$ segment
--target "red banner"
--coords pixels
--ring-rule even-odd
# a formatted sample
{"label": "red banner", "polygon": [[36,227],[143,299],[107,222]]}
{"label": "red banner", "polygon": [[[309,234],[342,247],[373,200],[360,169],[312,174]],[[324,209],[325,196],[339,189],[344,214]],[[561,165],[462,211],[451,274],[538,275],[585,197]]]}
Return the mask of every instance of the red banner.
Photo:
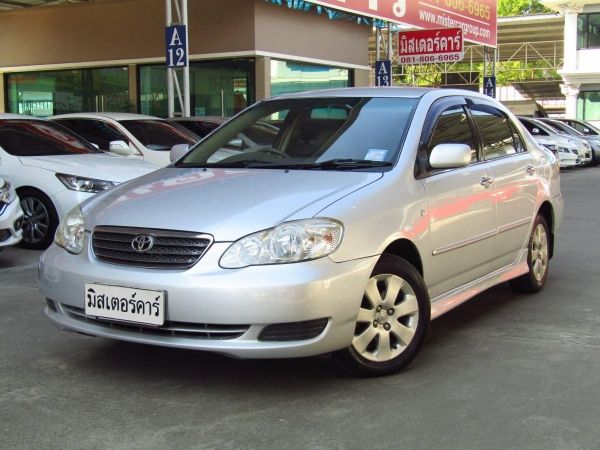
{"label": "red banner", "polygon": [[439,62],[454,62],[463,59],[463,49],[462,28],[444,28],[434,30],[423,30],[400,32],[398,37],[399,41],[398,49],[399,53],[398,63],[402,64],[413,64]]}
{"label": "red banner", "polygon": [[401,24],[427,29],[444,27],[449,28],[462,28],[464,40],[496,47],[497,38],[497,0],[305,0],[313,3],[356,14]]}

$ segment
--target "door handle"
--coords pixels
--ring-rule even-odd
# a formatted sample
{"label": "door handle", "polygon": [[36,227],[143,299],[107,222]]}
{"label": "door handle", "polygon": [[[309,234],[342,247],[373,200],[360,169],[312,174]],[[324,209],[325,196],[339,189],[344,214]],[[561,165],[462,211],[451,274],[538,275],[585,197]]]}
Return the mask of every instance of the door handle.
{"label": "door handle", "polygon": [[494,181],[494,177],[484,176],[482,178],[481,176],[480,184],[486,188],[489,188],[492,184]]}
{"label": "door handle", "polygon": [[531,165],[528,165],[526,168],[526,172],[530,175],[534,175],[536,171],[535,167]]}

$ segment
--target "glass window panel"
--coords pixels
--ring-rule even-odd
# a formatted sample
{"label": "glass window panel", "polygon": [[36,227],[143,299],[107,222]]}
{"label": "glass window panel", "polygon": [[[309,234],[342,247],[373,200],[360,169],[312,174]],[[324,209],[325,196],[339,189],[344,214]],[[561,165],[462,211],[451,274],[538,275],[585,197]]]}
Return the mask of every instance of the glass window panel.
{"label": "glass window panel", "polygon": [[337,88],[350,86],[350,71],[346,69],[334,68],[323,66],[301,63],[287,61],[271,60],[271,96],[279,95],[289,93],[298,92],[316,89]]}
{"label": "glass window panel", "polygon": [[588,14],[588,22],[587,27],[588,37],[587,48],[595,48],[600,47],[600,14]]}
{"label": "glass window panel", "polygon": [[583,120],[600,120],[600,91],[587,91],[579,93],[578,113]]}
{"label": "glass window panel", "polygon": [[81,69],[54,71],[19,73],[10,74],[6,76],[8,96],[8,112],[26,114],[41,117],[72,112],[107,111],[125,112],[133,110],[129,100],[128,67],[111,68]]}
{"label": "glass window panel", "polygon": [[[204,61],[190,62],[190,112],[192,116],[232,116],[251,104],[255,102],[254,83],[254,59],[236,59],[234,60]],[[140,108],[142,113],[161,117],[168,116],[167,91],[167,72],[165,66],[156,66],[144,66],[140,68]],[[176,105],[176,110],[181,109]]]}
{"label": "glass window panel", "polygon": [[492,107],[481,105],[473,105],[470,108],[482,139],[484,159],[489,160],[516,153],[517,149],[515,147],[513,132],[506,116],[500,111]]}

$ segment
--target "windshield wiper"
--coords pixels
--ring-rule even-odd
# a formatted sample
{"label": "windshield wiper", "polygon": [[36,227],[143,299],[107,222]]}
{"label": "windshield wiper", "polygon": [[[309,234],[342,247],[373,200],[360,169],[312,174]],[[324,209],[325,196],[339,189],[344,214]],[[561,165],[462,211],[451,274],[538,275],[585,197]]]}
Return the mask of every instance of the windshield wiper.
{"label": "windshield wiper", "polygon": [[268,164],[263,160],[251,159],[253,160],[244,160],[219,163],[221,162],[209,163],[180,163],[175,167],[186,168],[270,168],[274,166]]}
{"label": "windshield wiper", "polygon": [[310,163],[289,164],[275,165],[269,166],[275,168],[298,169],[303,170],[348,170],[383,167],[391,167],[393,163],[386,161],[378,161],[358,159],[343,159],[333,159],[320,162]]}

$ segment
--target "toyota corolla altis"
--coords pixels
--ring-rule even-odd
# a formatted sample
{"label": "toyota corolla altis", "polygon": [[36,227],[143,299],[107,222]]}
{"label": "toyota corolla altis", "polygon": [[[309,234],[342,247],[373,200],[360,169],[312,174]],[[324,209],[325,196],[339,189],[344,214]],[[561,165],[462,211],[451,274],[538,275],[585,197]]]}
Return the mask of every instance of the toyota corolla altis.
{"label": "toyota corolla altis", "polygon": [[[258,102],[216,130],[180,158],[173,149],[174,164],[89,199],[66,216],[57,231],[54,244],[40,258],[40,283],[47,302],[46,314],[58,327],[86,334],[141,343],[208,351],[244,358],[288,358],[328,353],[356,373],[372,376],[393,373],[408,364],[418,353],[431,320],[495,284],[509,281],[516,291],[537,292],[544,286],[563,209],[557,161],[552,153],[539,147],[507,109],[490,98],[468,91],[388,88],[355,88],[294,94]],[[269,124],[270,135],[266,145],[233,152],[230,145],[258,124]]]}

